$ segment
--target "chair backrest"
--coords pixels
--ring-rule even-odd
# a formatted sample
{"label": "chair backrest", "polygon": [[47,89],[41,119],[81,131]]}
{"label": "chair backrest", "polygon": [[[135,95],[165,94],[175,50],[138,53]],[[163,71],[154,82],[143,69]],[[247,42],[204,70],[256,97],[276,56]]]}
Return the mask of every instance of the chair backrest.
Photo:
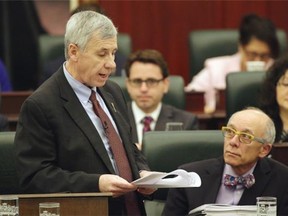
{"label": "chair backrest", "polygon": [[227,74],[226,79],[226,119],[228,120],[233,113],[242,109],[248,106],[252,106],[259,107],[258,100],[259,92],[266,72],[236,72]]}
{"label": "chair backrest", "polygon": [[14,154],[14,142],[15,132],[0,132],[0,194],[19,194],[20,192],[19,182],[17,177],[15,161],[16,161]]}
{"label": "chair backrest", "polygon": [[[146,157],[151,170],[155,171],[168,172],[172,171],[176,169],[181,165],[189,162],[207,159],[221,156],[223,153],[223,145],[224,139],[220,130],[192,130],[190,131],[154,131],[146,132],[144,135],[142,145],[143,143],[143,153]],[[163,189],[159,189],[155,195],[155,199],[165,200],[167,195],[167,190]]]}
{"label": "chair backrest", "polygon": [[[237,29],[209,29],[205,30],[196,30],[189,33],[189,55],[190,55],[189,59],[190,65],[190,79],[195,75],[204,67],[204,63],[206,59],[212,57],[230,55],[236,53],[238,49],[239,34]],[[277,36],[279,41],[280,47],[280,53],[284,53],[287,49],[287,41],[286,32],[281,29],[277,29]]]}
{"label": "chair backrest", "polygon": [[[184,80],[182,76],[174,75],[170,75],[169,78],[170,82],[170,86],[168,92],[164,95],[163,99],[163,103],[169,104],[184,110],[186,105],[185,99],[184,86]],[[126,77],[122,77],[112,76],[109,79],[117,83],[121,88],[127,101],[131,101],[131,99],[127,90],[126,85]]]}

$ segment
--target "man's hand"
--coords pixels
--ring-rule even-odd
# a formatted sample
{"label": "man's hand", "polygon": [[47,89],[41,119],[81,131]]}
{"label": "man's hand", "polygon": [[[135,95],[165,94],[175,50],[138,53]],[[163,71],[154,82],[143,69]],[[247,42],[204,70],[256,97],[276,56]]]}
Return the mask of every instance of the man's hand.
{"label": "man's hand", "polygon": [[99,190],[102,192],[111,192],[113,196],[113,197],[117,197],[129,192],[133,191],[137,189],[137,186],[134,185],[130,183],[124,179],[117,175],[108,174],[104,174],[100,176],[99,181]]}
{"label": "man's hand", "polygon": [[[136,190],[140,193],[144,195],[150,195],[156,191],[157,189],[158,188],[150,187],[140,187]],[[150,171],[142,170],[140,173],[140,177],[143,177],[151,174],[152,173],[154,172]]]}

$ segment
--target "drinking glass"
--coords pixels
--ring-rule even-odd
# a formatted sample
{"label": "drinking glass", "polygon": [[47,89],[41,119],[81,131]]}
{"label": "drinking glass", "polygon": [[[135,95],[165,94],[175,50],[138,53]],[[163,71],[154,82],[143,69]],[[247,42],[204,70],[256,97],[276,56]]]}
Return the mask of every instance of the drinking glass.
{"label": "drinking glass", "polygon": [[39,216],[60,216],[60,203],[54,202],[42,202],[44,203],[39,203]]}
{"label": "drinking glass", "polygon": [[4,196],[0,196],[0,216],[17,216],[19,215],[18,198],[19,197],[7,195],[2,195]]}
{"label": "drinking glass", "polygon": [[165,130],[168,131],[179,130],[183,130],[183,123],[181,122],[167,122],[166,125]]}
{"label": "drinking glass", "polygon": [[257,216],[276,216],[277,214],[277,198],[275,197],[257,197]]}

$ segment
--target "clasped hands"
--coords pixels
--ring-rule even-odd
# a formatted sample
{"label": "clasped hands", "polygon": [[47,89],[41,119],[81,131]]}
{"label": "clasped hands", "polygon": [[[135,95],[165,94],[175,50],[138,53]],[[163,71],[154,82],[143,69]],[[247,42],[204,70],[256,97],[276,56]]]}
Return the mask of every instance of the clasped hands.
{"label": "clasped hands", "polygon": [[[111,192],[113,197],[117,197],[125,194],[126,193],[137,190],[140,193],[144,195],[150,195],[156,191],[158,189],[151,187],[138,187],[132,183],[129,182],[121,177],[117,175],[109,174],[104,174],[100,176],[99,181],[99,188],[100,192]],[[148,175],[152,173],[152,171],[148,171],[144,170],[140,172],[140,177],[143,177]]]}

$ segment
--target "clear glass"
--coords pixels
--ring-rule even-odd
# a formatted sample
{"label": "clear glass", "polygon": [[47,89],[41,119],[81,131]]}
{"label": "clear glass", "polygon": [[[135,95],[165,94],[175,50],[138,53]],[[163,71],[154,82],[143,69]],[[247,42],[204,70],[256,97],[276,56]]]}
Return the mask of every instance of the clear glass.
{"label": "clear glass", "polygon": [[165,128],[166,131],[171,131],[175,130],[173,131],[178,130],[183,130],[183,123],[181,122],[167,122]]}
{"label": "clear glass", "polygon": [[39,203],[39,216],[60,216],[60,203],[54,202],[46,202],[42,203]]}
{"label": "clear glass", "polygon": [[2,195],[4,196],[0,196],[0,216],[18,216],[19,214],[18,197],[7,195]]}
{"label": "clear glass", "polygon": [[277,198],[275,197],[258,197],[256,198],[257,202],[257,216],[277,216]]}

